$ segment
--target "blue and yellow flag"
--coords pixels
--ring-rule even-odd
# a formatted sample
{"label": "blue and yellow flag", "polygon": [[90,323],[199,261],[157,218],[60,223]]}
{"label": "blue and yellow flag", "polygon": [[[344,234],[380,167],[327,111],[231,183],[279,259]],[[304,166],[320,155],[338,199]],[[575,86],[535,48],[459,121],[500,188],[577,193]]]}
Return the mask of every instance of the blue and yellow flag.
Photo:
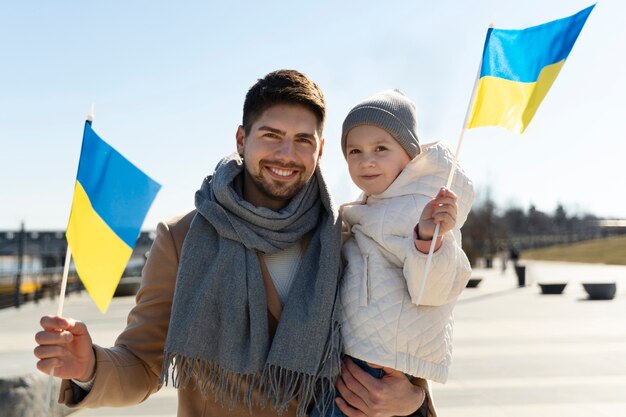
{"label": "blue and yellow flag", "polygon": [[490,28],[487,33],[480,73],[472,110],[468,119],[466,129],[487,126],[499,126],[513,132],[522,133],[530,122],[546,94],[556,78],[594,6],[593,5],[572,16],[522,30],[505,30]]}
{"label": "blue and yellow flag", "polygon": [[92,129],[91,122],[86,121],[81,152],[71,212],[66,233],[66,237],[71,250],[78,275],[97,306],[103,313],[107,310],[140,233],[140,229],[148,210],[161,186],[147,176],[97,135]]}

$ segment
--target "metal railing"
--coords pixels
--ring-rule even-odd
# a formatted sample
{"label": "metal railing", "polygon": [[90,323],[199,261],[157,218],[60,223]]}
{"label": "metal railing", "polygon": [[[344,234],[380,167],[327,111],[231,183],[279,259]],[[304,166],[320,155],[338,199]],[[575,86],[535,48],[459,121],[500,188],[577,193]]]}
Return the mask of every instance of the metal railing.
{"label": "metal railing", "polygon": [[[0,308],[15,307],[19,307],[23,304],[30,301],[37,302],[45,297],[53,299],[59,296],[63,267],[55,267],[53,268],[43,268],[37,271],[22,271],[18,274],[9,272],[0,273]],[[68,278],[67,293],[82,291],[84,288],[75,271],[75,270],[69,272]]]}
{"label": "metal railing", "polygon": [[[28,270],[0,271],[0,308],[19,307],[27,302],[38,302],[44,298],[56,299],[59,295],[63,271],[62,265],[57,267],[41,268],[34,270]],[[77,274],[73,263],[68,274],[68,281],[66,290],[66,294],[83,291],[84,287]],[[122,279],[129,277],[137,277],[141,275],[141,270],[145,262],[145,258],[136,258],[130,260],[123,275]]]}

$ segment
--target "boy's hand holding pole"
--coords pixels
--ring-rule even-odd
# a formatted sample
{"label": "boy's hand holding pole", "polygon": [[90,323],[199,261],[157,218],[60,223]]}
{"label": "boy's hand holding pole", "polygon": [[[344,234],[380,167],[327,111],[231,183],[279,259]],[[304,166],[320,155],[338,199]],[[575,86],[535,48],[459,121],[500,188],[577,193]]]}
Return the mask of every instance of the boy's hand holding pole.
{"label": "boy's hand holding pole", "polygon": [[417,238],[420,240],[424,240],[428,241],[433,239],[437,224],[439,224],[439,234],[440,236],[453,229],[456,222],[457,214],[458,210],[457,197],[455,193],[443,186],[438,193],[424,208],[420,217],[418,225],[416,226]]}

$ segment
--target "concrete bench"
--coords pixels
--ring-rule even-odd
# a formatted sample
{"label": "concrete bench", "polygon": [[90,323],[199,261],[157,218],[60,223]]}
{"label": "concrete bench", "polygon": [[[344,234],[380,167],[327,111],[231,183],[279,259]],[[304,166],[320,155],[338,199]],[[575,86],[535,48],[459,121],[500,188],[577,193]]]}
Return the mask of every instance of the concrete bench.
{"label": "concrete bench", "polygon": [[562,294],[562,293],[567,285],[567,283],[538,283],[539,287],[540,285],[541,293],[544,294],[549,295],[553,295]]}
{"label": "concrete bench", "polygon": [[614,298],[616,293],[616,282],[606,283],[600,283],[594,282],[592,283],[582,283],[583,287],[589,296],[589,299],[594,300],[609,300]]}
{"label": "concrete bench", "polygon": [[478,287],[478,286],[482,280],[482,277],[472,277],[474,278],[470,278],[470,279],[466,285],[466,288],[474,288]]}

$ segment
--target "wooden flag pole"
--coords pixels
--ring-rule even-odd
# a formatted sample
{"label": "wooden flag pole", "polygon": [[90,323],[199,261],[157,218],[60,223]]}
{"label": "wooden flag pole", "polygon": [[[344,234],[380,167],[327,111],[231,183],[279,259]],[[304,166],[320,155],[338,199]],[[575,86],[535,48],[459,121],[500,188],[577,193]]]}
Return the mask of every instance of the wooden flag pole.
{"label": "wooden flag pole", "polygon": [[[446,189],[451,189],[451,187],[458,164],[458,161],[461,147],[468,122],[471,113],[475,102],[477,86],[479,81],[482,64],[482,54],[470,99],[466,113],[463,125],[457,144],[456,150],[454,156],[452,167],[449,174],[446,185]],[[417,297],[413,302],[418,305],[422,298],[428,276],[437,239],[439,235],[440,228],[440,224],[438,223],[435,228],[434,234],[431,242],[422,280],[419,289]],[[491,23],[490,28],[494,27],[493,23]]]}
{"label": "wooden flag pole", "polygon": [[[66,254],[62,279],[60,292],[59,301],[57,309],[57,316],[62,316],[64,306],[64,302],[68,277],[69,270],[71,258],[71,249],[68,243]],[[48,410],[51,406],[51,399],[52,389],[54,377],[54,367],[49,375],[47,391],[45,403]]]}

